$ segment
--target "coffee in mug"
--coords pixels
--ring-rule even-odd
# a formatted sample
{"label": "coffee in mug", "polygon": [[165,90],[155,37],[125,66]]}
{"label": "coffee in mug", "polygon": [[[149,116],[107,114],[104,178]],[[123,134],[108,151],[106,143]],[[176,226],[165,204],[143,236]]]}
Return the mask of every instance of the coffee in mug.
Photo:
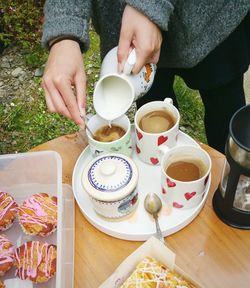
{"label": "coffee in mug", "polygon": [[181,146],[176,146],[168,150],[164,155],[161,162],[161,175],[162,195],[167,204],[174,208],[181,209],[192,208],[199,205],[203,199],[204,196],[210,182],[211,166],[211,159],[207,152],[197,145],[198,146],[190,145],[179,145]]}
{"label": "coffee in mug", "polygon": [[145,104],[138,109],[135,115],[134,124],[135,122],[136,150],[137,155],[142,161],[152,165],[159,165],[163,155],[162,150],[166,145],[166,149],[174,147],[176,144],[178,139],[180,115],[178,109],[172,104],[173,102],[171,98],[167,98],[162,101],[153,101]]}
{"label": "coffee in mug", "polygon": [[110,128],[110,122],[102,118],[96,114],[91,117],[88,122],[88,127],[93,134],[91,134],[87,129],[86,132],[89,146],[92,156],[94,157],[98,156],[102,154],[113,153],[117,153],[125,155],[131,158],[132,152],[131,127],[130,121],[126,114],[112,121],[112,124]]}
{"label": "coffee in mug", "polygon": [[149,112],[142,116],[139,122],[139,126],[142,131],[149,133],[160,133],[166,131],[167,131],[172,128],[175,124],[175,118],[171,115],[169,111],[165,110],[157,110]]}
{"label": "coffee in mug", "polygon": [[126,130],[120,126],[113,124],[109,125],[111,126],[107,125],[103,126],[97,130],[94,134],[94,138],[96,141],[105,142],[110,142],[115,141],[121,138],[126,132]]}
{"label": "coffee in mug", "polygon": [[195,181],[201,178],[206,174],[207,168],[206,166],[201,160],[197,159],[190,159],[188,160],[181,160],[173,162],[166,167],[165,171],[167,175],[176,180],[181,181],[189,182],[190,181]]}

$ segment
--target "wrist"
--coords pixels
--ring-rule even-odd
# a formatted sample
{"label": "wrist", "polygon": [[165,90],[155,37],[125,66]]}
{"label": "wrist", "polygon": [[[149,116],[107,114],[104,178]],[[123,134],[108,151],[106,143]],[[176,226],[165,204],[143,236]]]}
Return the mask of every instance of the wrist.
{"label": "wrist", "polygon": [[82,53],[83,53],[83,45],[76,37],[68,35],[66,36],[67,35],[63,35],[52,39],[53,40],[50,40],[48,44],[49,50],[51,50],[54,45],[61,42],[61,41],[68,40],[73,41],[77,43],[78,43]]}

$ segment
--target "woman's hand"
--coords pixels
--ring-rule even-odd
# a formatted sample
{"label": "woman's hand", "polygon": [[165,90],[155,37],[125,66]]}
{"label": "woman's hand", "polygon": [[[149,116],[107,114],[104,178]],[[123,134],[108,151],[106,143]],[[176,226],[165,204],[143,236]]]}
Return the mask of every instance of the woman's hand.
{"label": "woman's hand", "polygon": [[62,40],[54,44],[51,49],[45,69],[44,75],[42,81],[42,86],[45,92],[47,106],[49,111],[53,113],[58,113],[71,119],[82,128],[84,128],[84,122],[81,116],[84,116],[85,112],[86,84],[86,77],[83,64],[83,60],[79,45],[76,41],[70,40]]}
{"label": "woman's hand", "polygon": [[121,73],[124,65],[131,50],[131,48],[135,48],[136,52],[137,60],[135,65],[132,71],[136,75],[146,63],[151,63],[156,64],[159,59],[162,40],[162,35],[160,30],[158,26],[152,22],[149,18],[131,6],[127,5],[125,8],[123,15],[118,48],[118,69]]}

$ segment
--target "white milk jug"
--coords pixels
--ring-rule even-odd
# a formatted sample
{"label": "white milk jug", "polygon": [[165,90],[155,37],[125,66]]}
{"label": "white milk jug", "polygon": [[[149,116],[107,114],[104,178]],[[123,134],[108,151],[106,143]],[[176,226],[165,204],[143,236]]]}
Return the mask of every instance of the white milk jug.
{"label": "white milk jug", "polygon": [[103,60],[100,73],[100,78],[96,84],[93,97],[93,103],[97,114],[104,119],[110,121],[115,119],[126,113],[134,101],[145,94],[150,88],[153,82],[156,69],[155,64],[146,64],[137,75],[131,74],[132,69],[136,62],[136,56],[135,49],[130,53],[124,67],[123,73],[119,74],[117,70],[118,69],[117,52],[117,46],[107,53]]}

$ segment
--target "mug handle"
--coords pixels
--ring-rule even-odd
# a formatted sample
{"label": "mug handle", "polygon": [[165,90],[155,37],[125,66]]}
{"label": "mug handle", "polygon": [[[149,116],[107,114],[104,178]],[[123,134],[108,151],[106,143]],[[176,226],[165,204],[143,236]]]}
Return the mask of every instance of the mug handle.
{"label": "mug handle", "polygon": [[136,56],[135,47],[130,53],[124,66],[123,71],[124,74],[127,75],[131,74],[131,72],[136,62]]}
{"label": "mug handle", "polygon": [[164,154],[168,152],[171,148],[170,148],[167,146],[163,144],[164,145],[160,145],[158,148],[160,153],[164,155]]}
{"label": "mug handle", "polygon": [[165,104],[169,104],[173,105],[173,101],[172,98],[165,98],[164,101]]}

